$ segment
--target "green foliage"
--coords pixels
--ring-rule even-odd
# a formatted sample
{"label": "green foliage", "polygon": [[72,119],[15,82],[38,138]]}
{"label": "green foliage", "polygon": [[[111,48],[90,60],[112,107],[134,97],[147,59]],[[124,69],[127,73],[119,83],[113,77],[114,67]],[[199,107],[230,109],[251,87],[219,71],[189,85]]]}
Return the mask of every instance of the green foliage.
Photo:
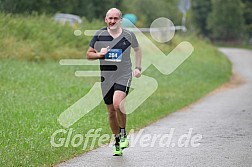
{"label": "green foliage", "polygon": [[168,0],[170,1],[164,0],[159,0],[157,4],[157,0],[132,0],[129,4],[128,0],[124,0],[122,6],[126,7],[124,11],[122,12],[127,13],[133,13],[137,16],[140,21],[141,22],[137,24],[141,27],[149,27],[154,20],[159,17],[167,17],[177,25],[180,25],[181,23],[182,14],[179,11],[177,7],[179,1],[175,0]]}
{"label": "green foliage", "polygon": [[90,38],[83,35],[77,37],[73,35],[75,30],[80,28],[83,33],[85,29],[96,29],[100,28],[104,24],[100,21],[93,20],[90,24],[86,19],[84,26],[80,27],[76,26],[72,27],[69,25],[64,25],[54,22],[53,19],[47,16],[43,15],[38,16],[34,15],[24,17],[19,15],[10,15],[0,14],[0,31],[5,33],[0,33],[0,58],[6,58],[32,60],[32,61],[49,60],[51,59],[58,60],[62,58],[83,58],[89,42]]}
{"label": "green foliage", "polygon": [[210,0],[193,0],[192,3],[192,20],[199,31],[199,32],[205,36],[209,35],[209,30],[207,28],[207,20],[208,16],[211,11],[212,5]]}
{"label": "green foliage", "polygon": [[[178,9],[178,4],[180,0],[158,0],[158,4],[156,0],[88,0],[0,0],[0,12],[29,15],[30,14],[35,14],[42,15],[40,14],[52,15],[58,12],[75,14],[85,18],[91,21],[97,19],[103,19],[107,10],[112,7],[116,7],[122,10],[123,13],[134,13],[138,18],[137,27],[149,27],[154,20],[159,17],[166,17],[173,21],[174,25],[181,25],[182,15]],[[192,28],[197,30],[205,36],[209,36],[212,38],[238,38],[242,35],[238,31],[242,32],[244,30],[246,31],[248,36],[252,36],[252,0],[232,0],[223,1],[223,3],[209,0],[191,0],[192,5],[192,9],[188,11],[186,24],[187,28]],[[235,24],[231,24],[229,18],[233,19]],[[214,11],[212,11],[212,3],[214,3]],[[243,23],[245,19],[245,27],[242,27]],[[241,1],[245,4],[242,8]],[[237,30],[233,30],[235,26]],[[244,13],[242,16],[242,9]],[[227,31],[223,30],[227,28]],[[222,19],[227,18],[229,19]]]}
{"label": "green foliage", "polygon": [[252,37],[252,1],[250,0],[242,0],[244,4],[244,12],[245,26],[247,33],[250,38]]}
{"label": "green foliage", "polygon": [[84,16],[90,20],[96,18],[102,18],[105,16],[105,12],[110,8],[112,7],[116,7],[120,8],[121,6],[121,1],[123,0],[91,0],[93,1],[87,0],[2,0],[0,4],[0,10],[5,12],[8,13],[26,13],[30,14],[35,12],[40,14],[44,13],[49,14],[53,14],[57,12],[69,13],[76,14],[82,16]]}
{"label": "green foliage", "polygon": [[243,11],[242,4],[241,0],[227,0],[224,2],[221,0],[212,0],[212,11],[209,16],[208,19],[208,28],[210,29],[211,33],[211,37],[215,39],[227,40],[238,39],[240,38],[243,32],[244,21],[243,16]]}
{"label": "green foliage", "polygon": [[91,0],[93,1],[87,0],[73,0],[72,7],[73,5],[73,11],[72,9],[71,13],[86,17],[89,21],[90,20],[97,18],[103,19],[104,18],[107,11],[109,9],[113,7],[115,7],[121,9],[122,6],[121,5],[122,0]]}
{"label": "green foliage", "polygon": [[133,13],[137,15],[141,26],[149,26],[154,19],[161,17],[166,17],[172,20],[176,24],[181,24],[181,20],[182,16],[177,7],[177,0],[159,0],[158,4],[155,0],[130,0],[130,4],[128,0],[75,0],[12,0],[2,0],[0,3],[0,11],[7,13],[30,14],[34,13],[43,14],[55,14],[56,12],[69,13],[75,14],[86,18],[89,20],[98,19],[96,18],[103,19],[105,15],[107,10],[113,7],[121,9],[123,13]]}
{"label": "green foliage", "polygon": [[[37,1],[31,0],[33,1],[25,0],[2,0],[1,7],[2,11],[9,13],[29,13],[36,12],[41,13],[49,11],[53,8],[56,7],[50,0],[35,0]],[[67,3],[63,3],[62,7],[66,7],[67,6],[63,5]],[[60,0],[56,0],[58,1]],[[61,2],[62,4],[62,1]]]}

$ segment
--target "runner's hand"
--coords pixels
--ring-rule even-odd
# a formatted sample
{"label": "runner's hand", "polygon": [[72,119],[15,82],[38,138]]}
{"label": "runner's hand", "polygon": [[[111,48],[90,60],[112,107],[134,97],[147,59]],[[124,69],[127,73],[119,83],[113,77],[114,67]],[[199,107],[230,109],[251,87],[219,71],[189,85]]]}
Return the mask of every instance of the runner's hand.
{"label": "runner's hand", "polygon": [[141,71],[138,69],[134,69],[133,73],[134,77],[139,78],[141,75]]}
{"label": "runner's hand", "polygon": [[107,48],[101,48],[101,52],[100,50],[99,55],[103,57],[105,54],[106,56],[106,54],[109,50],[109,46],[105,47]]}

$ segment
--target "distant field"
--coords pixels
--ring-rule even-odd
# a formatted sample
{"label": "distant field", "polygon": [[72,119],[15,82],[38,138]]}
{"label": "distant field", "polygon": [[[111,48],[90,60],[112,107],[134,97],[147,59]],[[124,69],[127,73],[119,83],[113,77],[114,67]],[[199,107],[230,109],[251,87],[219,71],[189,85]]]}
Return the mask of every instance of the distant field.
{"label": "distant field", "polygon": [[[61,58],[80,58],[84,57],[90,38],[82,37],[74,37],[73,32],[74,28],[58,25],[54,23],[46,16],[41,17],[35,16],[28,18],[0,15],[0,25],[1,29],[0,40],[0,113],[0,166],[49,166],[60,162],[87,151],[89,151],[89,147],[84,150],[80,147],[52,147],[50,143],[51,136],[56,130],[64,128],[57,122],[58,116],[68,107],[86,94],[90,89],[94,83],[99,81],[98,77],[90,78],[73,76],[76,70],[91,70],[91,68],[86,66],[62,66],[58,63]],[[173,73],[168,76],[163,75],[153,66],[147,69],[143,74],[155,78],[158,82],[158,90],[150,97],[134,112],[128,116],[128,121],[127,130],[134,129],[139,129],[185,106],[194,102],[214,89],[224,83],[228,81],[231,74],[231,66],[229,61],[214,47],[208,43],[188,34],[184,35],[182,34],[175,37],[172,43],[164,44],[155,44],[167,54],[180,42],[186,40],[192,43],[195,50],[192,56]],[[71,127],[73,130],[73,134],[85,134],[91,129],[95,129],[102,128],[101,134],[111,134],[108,122],[105,106],[102,102],[101,104]],[[95,29],[101,26],[101,23],[97,22],[92,24],[87,22],[87,29]],[[66,138],[67,134],[60,136]],[[98,67],[92,67],[92,69],[98,69]],[[155,55],[144,55],[145,57]],[[90,147],[91,142],[87,143]]]}

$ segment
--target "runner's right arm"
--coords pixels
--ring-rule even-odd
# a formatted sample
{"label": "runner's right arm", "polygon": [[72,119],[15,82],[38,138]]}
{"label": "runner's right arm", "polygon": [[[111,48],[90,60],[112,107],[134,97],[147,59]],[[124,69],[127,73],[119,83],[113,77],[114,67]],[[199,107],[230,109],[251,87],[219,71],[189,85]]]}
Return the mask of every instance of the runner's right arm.
{"label": "runner's right arm", "polygon": [[108,47],[106,48],[101,48],[101,51],[99,52],[97,52],[94,48],[90,47],[89,48],[86,54],[86,58],[89,60],[91,60],[103,58],[108,51]]}

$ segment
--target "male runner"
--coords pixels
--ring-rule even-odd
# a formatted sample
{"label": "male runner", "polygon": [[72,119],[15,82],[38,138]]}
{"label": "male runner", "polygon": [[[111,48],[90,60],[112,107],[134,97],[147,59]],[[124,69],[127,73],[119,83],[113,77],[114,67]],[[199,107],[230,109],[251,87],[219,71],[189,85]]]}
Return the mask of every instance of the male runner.
{"label": "male runner", "polygon": [[125,129],[126,125],[126,111],[124,111],[123,104],[121,103],[128,93],[132,78],[132,66],[130,56],[131,47],[135,52],[135,67],[133,72],[133,76],[137,77],[141,77],[141,50],[137,40],[135,34],[121,27],[122,18],[122,14],[120,10],[115,8],[110,8],[112,9],[108,10],[105,18],[105,22],[108,26],[97,31],[95,35],[90,42],[88,51],[86,55],[88,59],[100,59],[101,81],[102,81],[101,85],[103,97],[104,101],[107,106],[110,126],[112,131],[115,136],[114,156],[122,156],[122,149],[127,148],[129,145],[127,138]]}

